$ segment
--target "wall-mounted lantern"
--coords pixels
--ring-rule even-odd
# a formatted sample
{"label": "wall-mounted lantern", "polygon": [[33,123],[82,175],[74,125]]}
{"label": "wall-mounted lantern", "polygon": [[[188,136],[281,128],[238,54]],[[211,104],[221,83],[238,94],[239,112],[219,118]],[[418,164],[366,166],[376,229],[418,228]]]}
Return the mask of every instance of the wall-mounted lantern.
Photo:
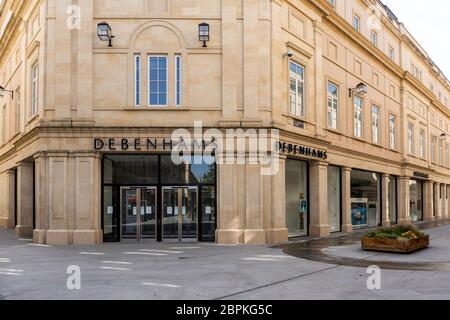
{"label": "wall-mounted lantern", "polygon": [[209,42],[210,40],[210,26],[208,23],[204,22],[200,24],[199,25],[199,41],[202,42],[203,42],[203,47],[205,48],[207,47],[206,42]]}
{"label": "wall-mounted lantern", "polygon": [[97,29],[97,34],[101,41],[109,41],[109,47],[112,47],[112,39],[116,37],[112,35],[112,31],[111,28],[108,23],[104,22],[100,23],[99,22]]}
{"label": "wall-mounted lantern", "polygon": [[3,86],[0,86],[0,97],[1,99],[4,95],[4,92],[12,94],[11,95],[11,99],[14,99],[14,91],[10,90],[6,90]]}
{"label": "wall-mounted lantern", "polygon": [[363,83],[361,83],[357,85],[356,88],[350,89],[349,90],[349,97],[352,97],[353,92],[357,92],[355,93],[360,96],[367,94],[368,90],[367,85]]}

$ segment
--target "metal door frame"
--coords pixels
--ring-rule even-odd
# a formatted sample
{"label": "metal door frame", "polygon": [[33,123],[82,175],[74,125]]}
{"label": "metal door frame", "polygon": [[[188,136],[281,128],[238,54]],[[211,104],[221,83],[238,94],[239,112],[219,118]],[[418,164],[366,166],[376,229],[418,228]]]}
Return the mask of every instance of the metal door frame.
{"label": "metal door frame", "polygon": [[[157,229],[158,223],[158,189],[156,186],[152,187],[144,186],[121,186],[120,189],[120,219],[119,217],[120,225],[119,231],[121,241],[124,240],[122,233],[123,223],[123,190],[136,190],[136,239],[138,242],[142,240],[142,223],[141,219],[142,215],[141,208],[142,210],[141,201],[141,190],[154,190],[155,192],[155,235],[154,240],[156,241],[158,238],[158,233]],[[132,238],[124,238],[127,239],[134,239]]]}
{"label": "metal door frame", "polygon": [[[161,189],[161,241],[164,241],[164,193],[165,190],[176,190],[180,193],[180,191],[186,190],[196,190],[196,204],[197,208],[195,208],[196,219],[196,236],[195,241],[199,241],[199,223],[200,219],[199,214],[199,186],[163,186]],[[179,196],[180,194],[178,194],[178,203],[177,204],[179,209],[178,212],[178,241],[180,242],[184,241],[182,229],[183,225],[182,207],[182,197]],[[175,240],[175,239],[168,239],[165,241]]]}

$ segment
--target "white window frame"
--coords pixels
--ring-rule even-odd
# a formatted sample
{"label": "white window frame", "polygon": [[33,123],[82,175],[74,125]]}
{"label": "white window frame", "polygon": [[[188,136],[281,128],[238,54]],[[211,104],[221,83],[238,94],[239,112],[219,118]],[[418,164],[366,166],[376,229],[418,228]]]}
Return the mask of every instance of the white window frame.
{"label": "white window frame", "polygon": [[372,142],[375,144],[379,144],[380,142],[380,108],[376,105],[372,105]]}
{"label": "white window frame", "polygon": [[408,123],[408,151],[409,155],[414,155],[414,124],[410,123]]}
{"label": "white window frame", "polygon": [[[174,65],[175,75],[174,80],[175,78],[175,105],[178,107],[182,106],[183,101],[182,96],[182,90],[183,86],[182,84],[183,72],[183,68],[182,64],[183,60],[181,54],[176,54],[174,60],[175,64]],[[180,66],[179,75],[178,73],[178,61]]]}
{"label": "white window frame", "polygon": [[142,58],[140,54],[135,54],[134,59],[134,64],[135,68],[134,75],[134,85],[135,89],[134,96],[134,103],[136,107],[141,106],[142,100]]}
{"label": "white window frame", "polygon": [[390,149],[395,150],[396,148],[397,141],[396,136],[396,116],[391,114],[389,117],[389,145]]}
{"label": "white window frame", "polygon": [[431,159],[432,163],[435,163],[436,161],[436,155],[435,150],[436,152],[436,147],[437,137],[433,135],[431,137],[430,150],[431,148]]}
{"label": "white window frame", "polygon": [[420,129],[419,136],[419,155],[421,159],[425,159],[425,131],[424,129]]}
{"label": "white window frame", "polygon": [[[148,57],[148,105],[152,107],[167,107],[169,104],[169,59],[167,55],[159,55],[149,54]],[[151,58],[165,58],[166,62],[166,90],[165,94],[166,104],[157,104],[155,105],[151,104]],[[157,80],[158,82],[158,101],[159,99],[159,80]]]}
{"label": "white window frame", "polygon": [[395,59],[395,49],[391,46],[388,47],[388,53],[389,57],[393,62]]}
{"label": "white window frame", "polygon": [[[339,86],[330,81],[328,81],[327,86],[327,107],[328,113],[327,111],[328,126],[329,128],[337,130],[339,125],[339,121],[338,117],[339,111]],[[332,86],[336,88],[336,95],[334,95],[330,92],[329,87]]]}
{"label": "white window frame", "polygon": [[37,115],[38,114],[39,92],[39,63],[37,62],[32,65],[31,70],[31,116],[33,117]]}
{"label": "white window frame", "polygon": [[[305,113],[306,108],[305,103],[305,67],[297,62],[291,60],[289,63],[289,110],[290,114],[301,117],[305,117]],[[303,79],[300,79],[298,73],[295,73],[290,69],[293,64],[296,68],[300,68],[303,72]],[[293,94],[291,87],[291,83],[293,80],[295,83],[295,91]],[[301,98],[299,94],[299,89],[300,83],[302,86]],[[293,96],[295,96],[295,110],[293,110]],[[300,99],[300,104],[298,103]]]}
{"label": "white window frame", "polygon": [[[354,136],[357,138],[363,138],[363,103],[364,105],[363,99],[355,95],[354,100]],[[357,104],[357,101],[360,101],[360,105]]]}
{"label": "white window frame", "polygon": [[372,46],[373,44],[376,48],[378,45],[378,34],[375,30],[371,30],[371,40]]}
{"label": "white window frame", "polygon": [[[361,28],[361,20],[360,16],[355,13],[354,12],[353,17],[352,24],[353,28],[356,32],[360,32]],[[357,20],[357,25],[355,25],[355,23]]]}
{"label": "white window frame", "polygon": [[15,124],[16,128],[15,133],[17,133],[21,132],[21,89],[19,86],[15,91],[15,107],[16,105],[15,115],[16,119],[15,120]]}

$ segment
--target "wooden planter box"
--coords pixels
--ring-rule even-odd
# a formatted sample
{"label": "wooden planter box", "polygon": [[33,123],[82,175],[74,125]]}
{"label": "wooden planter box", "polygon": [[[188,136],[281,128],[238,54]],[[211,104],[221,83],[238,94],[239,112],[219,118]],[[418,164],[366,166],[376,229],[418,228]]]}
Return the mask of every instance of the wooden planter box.
{"label": "wooden planter box", "polygon": [[392,252],[393,253],[410,253],[429,247],[429,235],[419,239],[405,240],[400,240],[384,238],[374,238],[366,237],[362,238],[362,249],[368,251]]}

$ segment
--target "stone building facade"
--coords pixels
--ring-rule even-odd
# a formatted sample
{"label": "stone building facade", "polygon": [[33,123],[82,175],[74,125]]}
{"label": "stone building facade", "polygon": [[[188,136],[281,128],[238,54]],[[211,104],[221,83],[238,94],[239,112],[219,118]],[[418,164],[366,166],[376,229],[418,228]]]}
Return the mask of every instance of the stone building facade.
{"label": "stone building facade", "polygon": [[[20,237],[33,237],[35,242],[60,245],[89,244],[129,239],[163,241],[191,240],[259,244],[285,241],[292,237],[312,236],[323,237],[335,232],[351,233],[354,229],[447,219],[449,211],[450,169],[449,157],[450,83],[390,10],[377,0],[127,0],[2,0],[0,4],[0,85],[5,89],[0,100],[0,226],[15,229]],[[183,127],[193,132],[195,121],[201,121],[203,128],[232,129],[279,129],[279,170],[273,175],[261,175],[261,164],[173,164],[170,160],[172,131]],[[111,27],[111,45],[98,37],[98,25],[105,22]],[[199,26],[203,22],[209,26],[209,42],[199,41]]]}

